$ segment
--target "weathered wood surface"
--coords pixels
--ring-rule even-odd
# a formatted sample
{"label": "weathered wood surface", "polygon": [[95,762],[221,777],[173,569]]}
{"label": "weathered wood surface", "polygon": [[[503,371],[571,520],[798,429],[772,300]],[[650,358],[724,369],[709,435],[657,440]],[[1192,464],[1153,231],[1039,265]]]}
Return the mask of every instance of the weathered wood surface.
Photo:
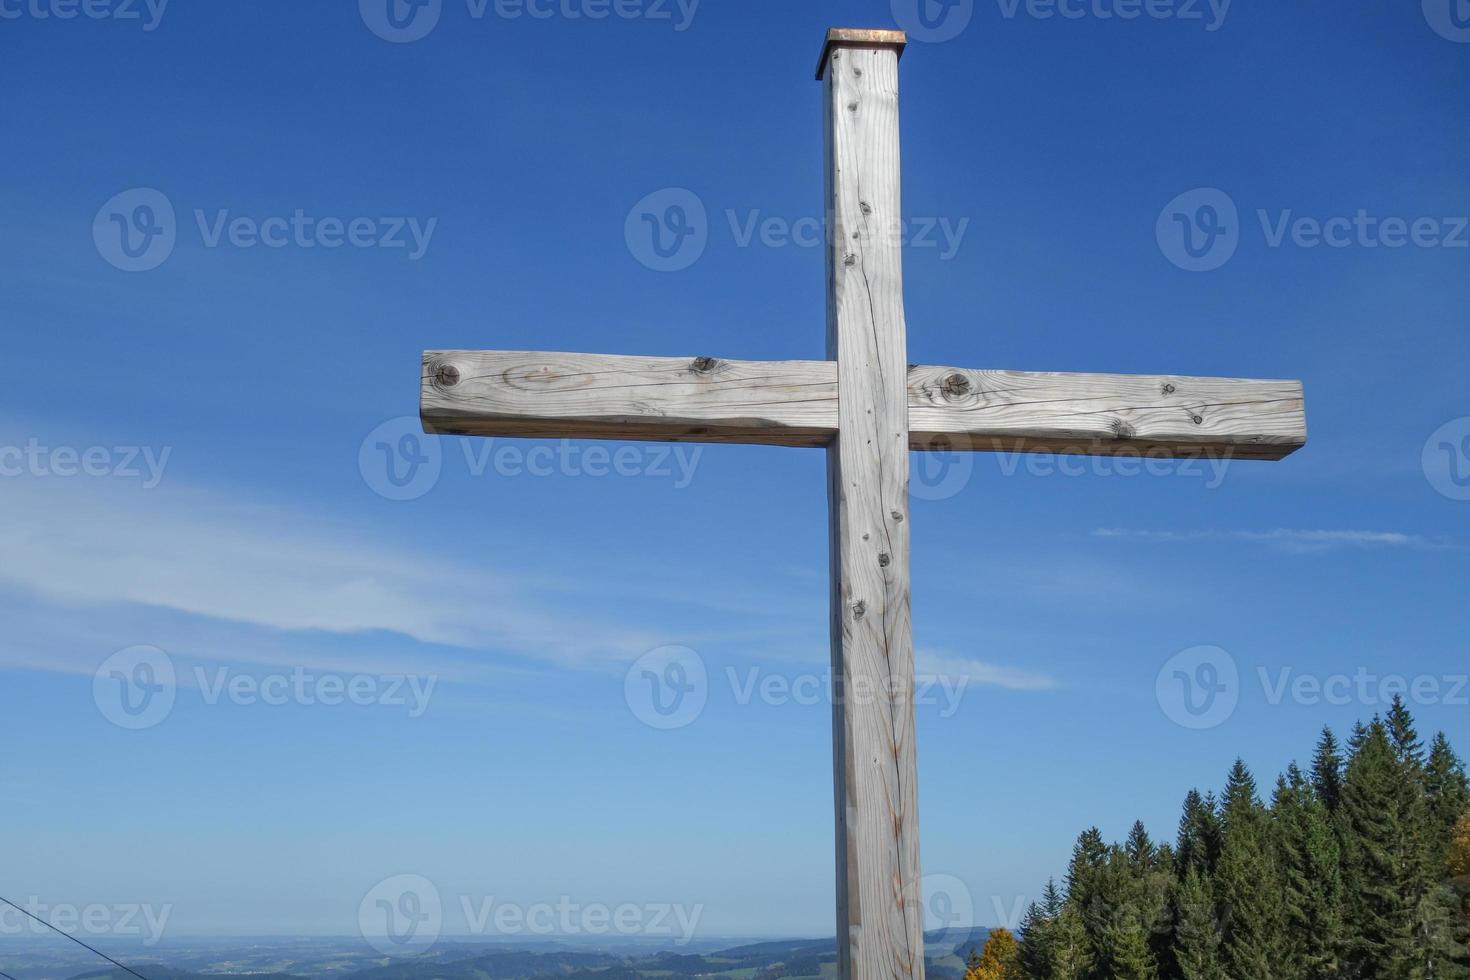
{"label": "weathered wood surface", "polygon": [[1192,377],[986,371],[916,365],[908,373],[911,447],[1104,455],[1143,454],[1161,457],[1205,455],[1246,459],[1281,459],[1305,444],[1307,434],[1303,390],[1300,382]]}
{"label": "weathered wood surface", "polygon": [[839,975],[844,980],[922,980],[924,975],[910,586],[908,390],[901,245],[891,231],[901,217],[898,100],[898,51],[892,46],[834,47],[830,41],[823,102],[826,119],[826,208],[830,228],[828,250],[828,356],[838,364],[838,434],[828,451],[831,570],[831,598]]}
{"label": "weathered wood surface", "polygon": [[892,49],[900,58],[907,43],[906,35],[903,31],[879,29],[830,28],[818,64],[816,75],[817,81],[823,81],[831,52],[835,48],[843,46],[885,46]]}
{"label": "weathered wood surface", "polygon": [[593,438],[767,444],[789,446],[824,446],[829,442],[837,424],[837,380],[835,364],[811,361],[751,362],[706,358],[666,358],[605,355],[484,351],[429,351],[424,354],[421,387],[421,415],[426,431],[446,434],[554,438]]}
{"label": "weathered wood surface", "polygon": [[[838,364],[831,361],[732,361],[723,359],[481,351],[429,351],[424,356],[420,407],[426,430],[445,434],[826,446],[839,425]],[[1165,376],[1014,372],[913,365],[907,369],[909,448],[1172,456],[1213,455],[1236,458],[1280,459],[1306,443],[1306,423],[1301,382]]]}

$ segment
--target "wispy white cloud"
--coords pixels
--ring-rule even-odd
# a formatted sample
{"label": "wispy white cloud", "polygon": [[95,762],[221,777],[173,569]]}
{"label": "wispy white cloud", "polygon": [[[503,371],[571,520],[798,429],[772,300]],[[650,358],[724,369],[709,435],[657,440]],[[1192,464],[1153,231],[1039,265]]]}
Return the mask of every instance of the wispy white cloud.
{"label": "wispy white cloud", "polygon": [[1033,691],[1050,690],[1057,686],[1056,681],[1049,676],[1012,667],[995,664],[971,658],[951,656],[928,649],[919,649],[916,653],[916,670],[921,674],[946,676],[952,678],[967,678],[970,682],[1015,691]]}
{"label": "wispy white cloud", "polygon": [[1114,528],[1101,528],[1093,531],[1091,536],[1102,538],[1125,538],[1167,542],[1229,541],[1261,544],[1283,551],[1295,553],[1316,552],[1338,548],[1395,548],[1440,549],[1452,546],[1417,535],[1395,532],[1348,530],[1276,529],[1265,531],[1197,531],[1183,532]]}
{"label": "wispy white cloud", "polygon": [[[270,630],[297,636],[394,634],[424,645],[501,653],[543,662],[589,667],[621,664],[668,640],[668,621],[641,625],[586,598],[593,586],[568,575],[560,581],[449,561],[287,508],[254,504],[170,484],[151,490],[92,481],[9,481],[0,482],[0,590],[32,596],[38,641],[86,621],[92,631],[109,632],[111,624],[129,622],[124,610],[143,608],[181,613],[188,619],[267,631],[236,635],[231,643],[220,630],[191,626],[190,634],[209,637],[208,648],[249,646],[253,660],[300,663],[302,643],[283,644]],[[142,636],[130,642],[157,642]]]}

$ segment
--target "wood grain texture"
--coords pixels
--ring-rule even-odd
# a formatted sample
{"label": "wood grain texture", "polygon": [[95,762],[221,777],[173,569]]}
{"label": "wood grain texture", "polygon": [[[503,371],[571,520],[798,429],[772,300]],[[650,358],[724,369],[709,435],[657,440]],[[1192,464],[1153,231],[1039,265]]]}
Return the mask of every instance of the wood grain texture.
{"label": "wood grain texture", "polygon": [[909,423],[912,447],[1103,455],[1208,456],[1247,459],[1280,459],[1304,445],[1307,435],[1303,390],[1300,382],[1192,377],[986,371],[916,365],[909,370]]}
{"label": "wood grain texture", "polygon": [[901,246],[891,231],[901,217],[898,100],[898,53],[892,46],[846,47],[831,51],[824,89],[826,128],[826,210],[830,228],[828,252],[828,356],[838,363],[839,431],[828,451],[832,600],[831,619],[834,692],[834,757],[837,870],[839,975],[846,980],[920,980],[924,977],[910,592],[908,391]]}
{"label": "wood grain texture", "polygon": [[[484,351],[429,351],[423,356],[421,411],[426,431],[446,434],[826,446],[839,426],[838,365],[831,361],[733,361],[720,359]],[[1167,376],[1011,372],[915,365],[906,369],[910,449],[1045,452],[1098,455],[1211,456],[1246,459],[1280,459],[1306,443],[1306,423],[1301,382]]]}
{"label": "wood grain texture", "polygon": [[482,351],[429,351],[424,354],[421,384],[421,418],[427,432],[462,435],[748,443],[790,446],[824,446],[830,441],[837,422],[835,365],[817,361],[749,362],[704,358],[664,358],[605,355]]}

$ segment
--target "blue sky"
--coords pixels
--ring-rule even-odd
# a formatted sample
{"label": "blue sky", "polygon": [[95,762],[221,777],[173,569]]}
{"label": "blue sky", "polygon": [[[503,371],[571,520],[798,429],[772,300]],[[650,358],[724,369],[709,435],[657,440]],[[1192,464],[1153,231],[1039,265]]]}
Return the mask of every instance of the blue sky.
{"label": "blue sky", "polygon": [[[700,907],[700,935],[832,934],[830,706],[805,692],[826,673],[826,502],[822,452],[744,447],[633,448],[603,459],[586,444],[409,443],[423,348],[474,347],[769,359],[823,356],[822,249],[782,239],[821,207],[821,92],[811,73],[828,25],[915,27],[901,70],[910,361],[972,367],[1303,379],[1312,442],[1287,462],[1141,473],[976,455],[915,479],[913,609],[920,668],[963,688],[918,709],[924,869],[994,925],[1062,868],[1076,833],[1091,823],[1120,838],[1136,817],[1170,837],[1186,790],[1217,785],[1238,752],[1266,779],[1309,751],[1318,728],[1372,715],[1404,676],[1422,724],[1469,746],[1466,579],[1470,148],[1462,98],[1470,72],[1464,10],[1411,3],[959,3],[918,18],[906,0],[633,2],[480,6],[445,0],[431,31],[408,41],[369,3],[99,4],[68,20],[66,0],[3,0],[0,131],[10,151],[0,202],[1,322],[10,372],[0,393],[1,703],[15,747],[0,764],[7,892],[51,904],[169,907],[169,933],[354,933],[363,897],[393,875],[422,875],[442,897],[444,933],[467,932],[463,901]],[[669,647],[691,650],[707,674],[702,713],[674,731],[649,726],[635,709],[639,657]],[[650,269],[637,205],[695,199],[705,246],[678,272]],[[163,655],[176,677],[167,714],[138,729],[118,725],[113,679]],[[1233,666],[1238,680],[1208,727],[1179,723],[1169,667]],[[1197,272],[1168,231],[1174,212],[1199,221],[1223,193],[1225,234]],[[438,473],[400,491],[383,466],[404,448],[438,455]],[[121,228],[153,252],[122,252]]]}

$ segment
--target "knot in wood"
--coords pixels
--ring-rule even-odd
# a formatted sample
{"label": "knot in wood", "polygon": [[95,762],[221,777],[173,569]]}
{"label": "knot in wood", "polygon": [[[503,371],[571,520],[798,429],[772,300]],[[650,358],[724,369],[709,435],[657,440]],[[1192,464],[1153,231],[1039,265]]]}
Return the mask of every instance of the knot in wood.
{"label": "knot in wood", "polygon": [[1113,419],[1110,423],[1110,428],[1114,436],[1119,439],[1131,439],[1136,437],[1136,430],[1133,425],[1122,419]]}
{"label": "knot in wood", "polygon": [[1193,424],[1197,425],[1201,425],[1205,422],[1201,415],[1193,415],[1192,420]]}
{"label": "knot in wood", "polygon": [[847,253],[844,258],[844,266],[851,267],[856,264],[856,255],[852,253]]}
{"label": "knot in wood", "polygon": [[866,612],[866,603],[862,600],[858,600],[851,605],[855,619],[861,620],[864,616]]}
{"label": "knot in wood", "polygon": [[949,398],[959,398],[968,394],[971,388],[971,381],[961,373],[953,373],[944,379],[942,390],[944,395]]}
{"label": "knot in wood", "polygon": [[1177,387],[1171,383],[1164,383],[1162,390],[1165,395],[1171,395],[1177,392]]}
{"label": "knot in wood", "polygon": [[701,374],[707,374],[713,371],[718,365],[718,359],[707,357],[698,357],[693,362],[692,367],[695,372]]}
{"label": "knot in wood", "polygon": [[882,553],[878,557],[880,567],[888,567],[891,563],[891,556],[886,553]]}
{"label": "knot in wood", "polygon": [[453,387],[460,383],[461,377],[459,369],[451,364],[441,364],[436,368],[435,377],[436,383],[444,387]]}

